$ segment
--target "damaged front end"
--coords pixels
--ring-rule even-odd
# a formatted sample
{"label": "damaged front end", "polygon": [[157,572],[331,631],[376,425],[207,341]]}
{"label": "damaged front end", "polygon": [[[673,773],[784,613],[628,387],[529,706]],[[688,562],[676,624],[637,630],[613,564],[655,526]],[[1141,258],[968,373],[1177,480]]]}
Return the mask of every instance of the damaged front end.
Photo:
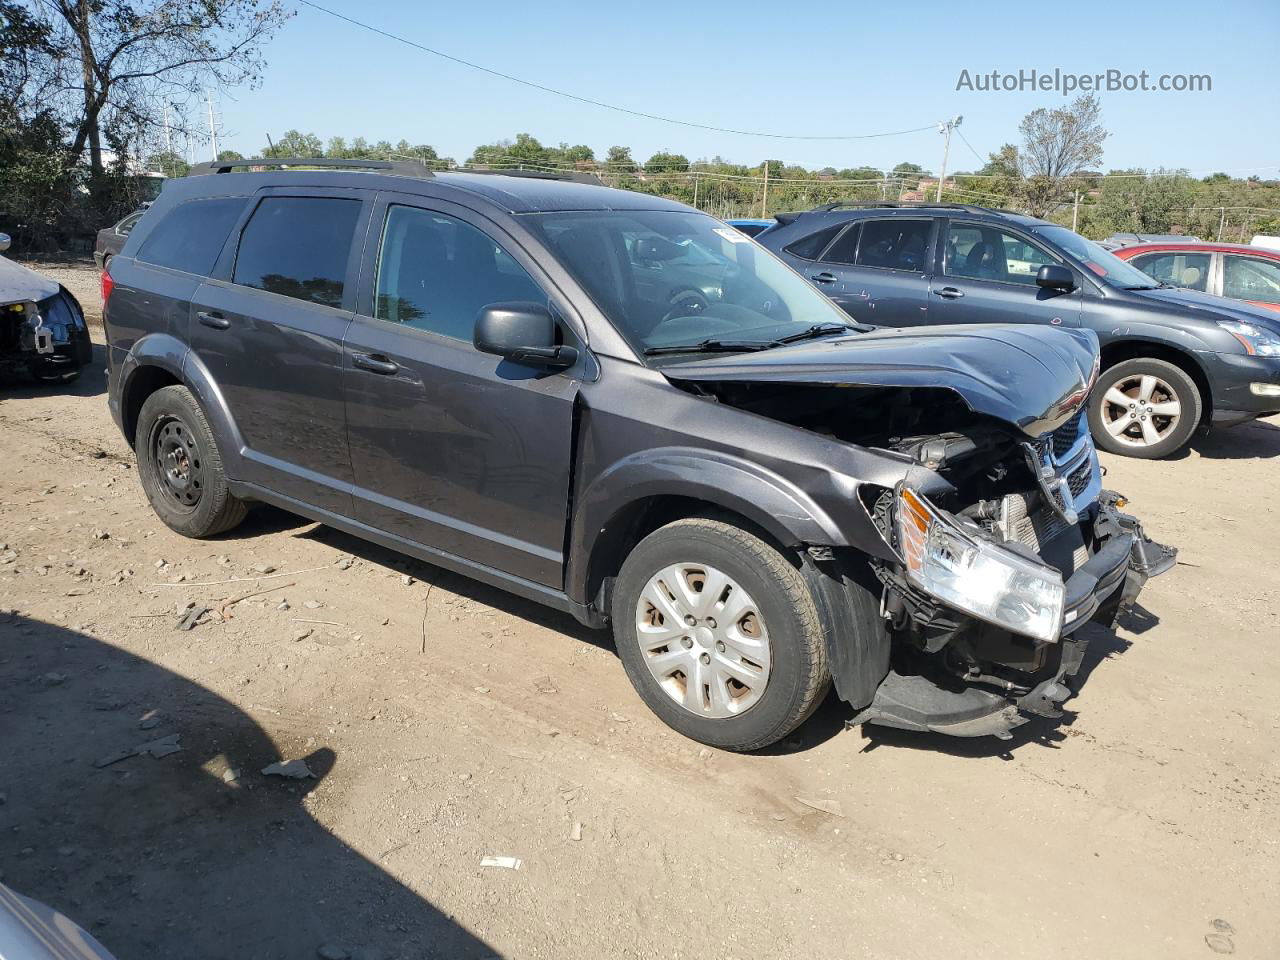
{"label": "damaged front end", "polygon": [[889,674],[853,721],[961,736],[1010,736],[1010,730],[1035,716],[1057,718],[1072,691],[1068,683],[1079,671],[1089,639],[1079,632],[1087,621],[1112,627],[1120,610],[1134,601],[1147,580],[1173,567],[1176,551],[1147,539],[1138,520],[1122,511],[1126,501],[1117,493],[1103,489],[1096,454],[1081,410],[1055,430],[1034,441],[1010,439],[1003,456],[965,464],[937,454],[951,444],[973,458],[974,444],[935,437],[907,448],[931,458],[930,467],[949,481],[928,497],[905,482],[879,492],[869,504],[873,519],[901,562],[871,561],[884,590],[882,610],[895,637]]}
{"label": "damaged front end", "polygon": [[22,374],[45,380],[67,379],[77,373],[90,361],[91,343],[83,314],[77,302],[65,291],[60,289],[55,294],[38,300],[21,300],[0,305],[0,372]]}

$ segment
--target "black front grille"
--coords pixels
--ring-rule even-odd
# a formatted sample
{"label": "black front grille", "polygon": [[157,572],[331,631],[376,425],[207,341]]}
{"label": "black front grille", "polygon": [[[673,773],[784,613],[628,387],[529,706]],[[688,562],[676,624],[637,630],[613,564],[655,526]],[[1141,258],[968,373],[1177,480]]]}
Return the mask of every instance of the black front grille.
{"label": "black front grille", "polygon": [[1068,477],[1068,488],[1074,500],[1088,487],[1092,474],[1092,463],[1090,457]]}
{"label": "black front grille", "polygon": [[1078,440],[1083,426],[1084,411],[1083,407],[1077,413],[1051,434],[1051,444],[1054,457],[1061,457],[1068,453]]}

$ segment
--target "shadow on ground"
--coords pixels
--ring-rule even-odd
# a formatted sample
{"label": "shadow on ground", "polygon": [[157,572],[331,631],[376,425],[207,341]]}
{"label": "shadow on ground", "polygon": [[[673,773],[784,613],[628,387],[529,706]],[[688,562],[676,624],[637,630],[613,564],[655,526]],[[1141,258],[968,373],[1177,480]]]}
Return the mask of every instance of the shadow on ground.
{"label": "shadow on ground", "polygon": [[[93,932],[120,960],[257,958],[314,960],[321,945],[341,945],[355,958],[428,957],[473,960],[497,953],[313,820],[303,801],[343,759],[301,728],[297,743],[277,745],[236,705],[180,676],[86,635],[16,615],[0,619],[0,855],[5,885],[59,909]],[[135,756],[104,766],[95,765],[119,751],[179,733],[182,751],[160,758]],[[296,781],[260,775],[283,752],[286,758],[306,756],[318,779]],[[138,722],[153,710],[161,722],[143,731]],[[239,770],[238,780],[223,779],[228,767]]]}
{"label": "shadow on ground", "polygon": [[105,371],[106,357],[104,344],[94,343],[92,349],[92,358],[79,377],[70,383],[42,382],[26,377],[7,375],[0,378],[0,399],[37,399],[56,396],[71,396],[87,398],[103,396],[107,389]]}
{"label": "shadow on ground", "polygon": [[1206,434],[1197,434],[1188,446],[1206,459],[1238,460],[1243,459],[1268,459],[1280,457],[1280,426],[1265,420],[1257,420],[1233,427],[1216,429]]}

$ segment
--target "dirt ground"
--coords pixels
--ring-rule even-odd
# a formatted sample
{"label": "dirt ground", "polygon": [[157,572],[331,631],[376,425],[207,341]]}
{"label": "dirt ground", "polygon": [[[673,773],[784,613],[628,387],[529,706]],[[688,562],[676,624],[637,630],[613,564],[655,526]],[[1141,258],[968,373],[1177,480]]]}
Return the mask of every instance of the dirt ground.
{"label": "dirt ground", "polygon": [[[1198,440],[1182,460],[1154,463],[1105,457],[1108,484],[1126,493],[1153,536],[1179,546],[1181,564],[1151,585],[1117,634],[1094,628],[1085,684],[1062,723],[1032,722],[1007,743],[842,728],[850,711],[831,700],[795,739],[759,756],[710,752],[662,727],[633,694],[607,639],[547,610],[274,510],[258,509],[243,527],[213,542],[184,541],[157,522],[138,487],[132,454],[109,420],[99,365],[67,390],[4,386],[0,403],[0,880],[72,914],[124,960],[147,958],[486,958],[1038,957],[1280,957],[1280,584],[1280,422],[1263,422]],[[270,762],[304,758],[315,778],[264,776]],[[174,629],[191,602],[212,609],[190,632]],[[81,297],[92,312],[96,278],[81,269]],[[485,856],[518,857],[519,869],[481,866]]]}

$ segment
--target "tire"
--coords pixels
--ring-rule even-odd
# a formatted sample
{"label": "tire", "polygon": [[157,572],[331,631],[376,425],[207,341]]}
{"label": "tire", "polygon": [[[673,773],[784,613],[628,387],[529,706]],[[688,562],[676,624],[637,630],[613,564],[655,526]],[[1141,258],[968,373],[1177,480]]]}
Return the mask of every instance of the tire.
{"label": "tire", "polygon": [[247,505],[229,492],[216,442],[202,409],[187,387],[172,384],[155,391],[143,404],[138,418],[134,444],[141,484],[157,516],[172,530],[189,538],[206,538],[225,532],[237,526],[247,514]]}
{"label": "tire", "polygon": [[[651,710],[675,731],[709,746],[735,751],[757,750],[782,739],[803,723],[820,703],[830,681],[824,632],[816,601],[802,575],[777,549],[748,531],[719,520],[693,517],[664,526],[641,541],[626,558],[615,584],[611,613],[617,650],[631,682]],[[696,616],[691,628],[681,614]]]}
{"label": "tire", "polygon": [[[1171,455],[1185,446],[1198,426],[1202,415],[1202,399],[1195,383],[1183,369],[1167,361],[1151,358],[1135,358],[1112,366],[1102,372],[1089,401],[1088,416],[1090,431],[1097,446],[1112,453],[1140,459],[1155,459]],[[1160,414],[1161,410],[1171,412],[1176,411],[1176,416]]]}

